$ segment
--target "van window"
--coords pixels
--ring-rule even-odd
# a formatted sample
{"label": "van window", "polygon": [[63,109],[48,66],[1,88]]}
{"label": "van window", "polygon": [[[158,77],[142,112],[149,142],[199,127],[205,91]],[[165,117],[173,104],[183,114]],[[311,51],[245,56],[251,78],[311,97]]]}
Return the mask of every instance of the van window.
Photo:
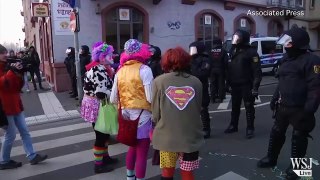
{"label": "van window", "polygon": [[258,43],[259,42],[255,41],[251,43],[251,46],[255,48],[257,51],[258,49]]}
{"label": "van window", "polygon": [[270,54],[279,53],[283,53],[283,49],[282,45],[276,44],[276,41],[261,41],[262,54]]}

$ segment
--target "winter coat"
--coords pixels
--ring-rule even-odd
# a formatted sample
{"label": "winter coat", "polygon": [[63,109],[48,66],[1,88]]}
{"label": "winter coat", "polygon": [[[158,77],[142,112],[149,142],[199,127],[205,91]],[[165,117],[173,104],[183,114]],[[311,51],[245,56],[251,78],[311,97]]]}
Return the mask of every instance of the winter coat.
{"label": "winter coat", "polygon": [[21,89],[23,86],[23,79],[21,74],[16,73],[11,70],[7,71],[5,70],[6,64],[2,62],[0,62],[0,100],[1,100],[4,112],[7,116],[16,115],[22,112],[23,110],[23,106],[20,95]]}

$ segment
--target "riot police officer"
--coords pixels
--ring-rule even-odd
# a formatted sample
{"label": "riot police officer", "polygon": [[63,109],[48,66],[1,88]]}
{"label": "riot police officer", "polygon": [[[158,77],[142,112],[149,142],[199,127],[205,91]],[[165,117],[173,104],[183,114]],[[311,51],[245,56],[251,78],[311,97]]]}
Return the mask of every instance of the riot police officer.
{"label": "riot police officer", "polygon": [[226,51],[222,48],[222,43],[221,39],[217,38],[213,40],[213,47],[211,50],[211,57],[212,61],[211,64],[212,66],[210,78],[211,84],[210,88],[211,92],[211,99],[213,102],[221,103],[225,97],[225,74],[226,64],[228,59],[228,55]]}
{"label": "riot police officer", "polygon": [[[293,126],[292,142],[291,147],[291,158],[303,158],[306,154],[308,143],[308,137],[312,137],[308,134],[315,128],[315,120],[314,113],[316,112],[319,105],[320,80],[320,58],[308,52],[310,39],[308,33],[304,30],[300,28],[292,28],[291,30],[287,31],[279,38],[278,43],[283,45],[286,50],[286,58],[282,60],[278,73],[279,83],[270,104],[271,109],[275,111],[275,121],[271,131],[267,156],[260,160],[257,165],[261,168],[266,168],[276,166],[279,153],[285,141],[285,137],[286,131],[289,125]],[[287,175],[286,178],[291,180],[299,178],[293,171],[291,164],[286,171]]]}
{"label": "riot police officer", "polygon": [[246,31],[242,30],[237,30],[234,34],[232,40],[232,49],[230,53],[231,57],[228,61],[227,70],[227,78],[228,90],[231,86],[232,104],[231,121],[229,126],[225,131],[225,133],[233,133],[238,131],[238,124],[240,112],[241,102],[243,98],[246,113],[247,123],[246,136],[248,139],[254,137],[254,124],[255,114],[254,103],[254,99],[258,97],[258,90],[262,77],[261,65],[260,61],[259,56],[254,48],[249,45],[250,38],[250,34]]}
{"label": "riot police officer", "polygon": [[211,131],[210,124],[210,118],[208,110],[208,107],[210,103],[209,90],[209,86],[208,82],[210,74],[211,69],[210,60],[209,56],[205,50],[205,46],[203,42],[199,41],[190,44],[190,55],[192,56],[191,67],[191,73],[192,75],[197,77],[201,82],[203,87],[202,92],[202,96],[201,119],[203,124],[204,138],[209,138],[210,136]]}

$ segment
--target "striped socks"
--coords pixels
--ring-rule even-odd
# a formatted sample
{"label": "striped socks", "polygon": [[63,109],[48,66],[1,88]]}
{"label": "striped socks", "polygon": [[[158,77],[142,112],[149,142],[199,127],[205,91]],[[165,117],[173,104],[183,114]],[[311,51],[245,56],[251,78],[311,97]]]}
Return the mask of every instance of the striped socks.
{"label": "striped socks", "polygon": [[94,146],[93,150],[94,154],[95,165],[103,165],[103,158],[105,155],[106,153],[107,155],[107,149],[103,147],[100,147]]}

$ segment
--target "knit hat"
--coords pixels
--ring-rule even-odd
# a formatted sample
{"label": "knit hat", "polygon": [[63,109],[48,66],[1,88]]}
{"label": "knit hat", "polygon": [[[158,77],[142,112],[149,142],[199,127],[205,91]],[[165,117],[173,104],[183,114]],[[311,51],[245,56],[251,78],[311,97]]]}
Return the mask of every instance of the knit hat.
{"label": "knit hat", "polygon": [[135,39],[130,39],[125,43],[124,48],[125,52],[130,55],[136,53],[140,51],[142,46],[142,43]]}
{"label": "knit hat", "polygon": [[120,65],[122,65],[126,62],[130,60],[135,60],[145,64],[152,54],[150,50],[150,45],[142,43],[135,39],[130,39],[125,43],[124,47],[124,51],[121,55],[120,60]]}
{"label": "knit hat", "polygon": [[0,43],[0,54],[7,53],[7,49],[2,45]]}

